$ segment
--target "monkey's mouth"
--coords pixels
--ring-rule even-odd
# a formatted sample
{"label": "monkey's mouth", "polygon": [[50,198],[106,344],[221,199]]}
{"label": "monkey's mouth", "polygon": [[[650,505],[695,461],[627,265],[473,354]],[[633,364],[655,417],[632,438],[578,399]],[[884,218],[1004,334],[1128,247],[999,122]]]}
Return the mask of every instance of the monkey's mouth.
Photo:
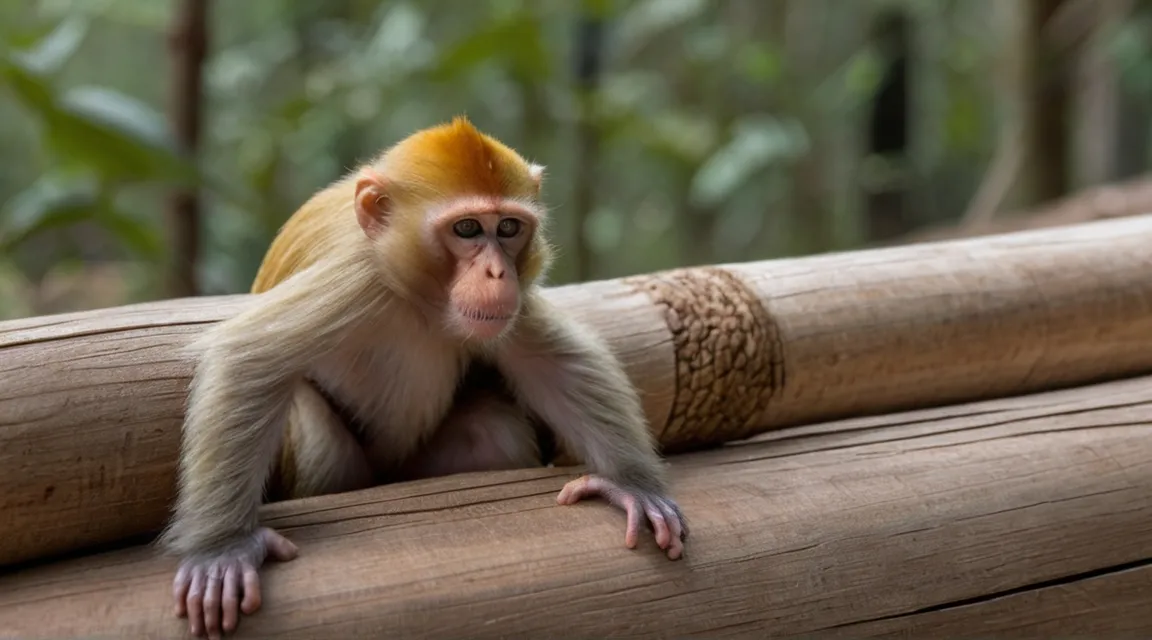
{"label": "monkey's mouth", "polygon": [[458,311],[463,318],[471,322],[484,323],[504,323],[509,321],[514,317],[510,314],[496,313],[492,313],[474,309],[459,309]]}
{"label": "monkey's mouth", "polygon": [[460,308],[457,310],[458,318],[457,331],[462,331],[467,338],[485,341],[500,338],[511,325],[514,314]]}

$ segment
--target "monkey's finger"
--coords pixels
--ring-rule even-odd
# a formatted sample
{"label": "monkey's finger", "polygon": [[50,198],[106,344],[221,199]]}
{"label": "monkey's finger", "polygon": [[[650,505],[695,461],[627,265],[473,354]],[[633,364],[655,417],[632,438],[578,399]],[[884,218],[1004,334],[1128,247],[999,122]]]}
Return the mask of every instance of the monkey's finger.
{"label": "monkey's finger", "polygon": [[673,506],[664,501],[660,501],[660,506],[669,524],[671,536],[674,538],[681,541],[686,538],[687,534],[686,527],[682,517]]}
{"label": "monkey's finger", "polygon": [[224,575],[223,582],[223,589],[221,601],[222,613],[222,628],[225,633],[233,632],[237,625],[239,613],[239,594],[242,576],[236,566],[229,566]]}
{"label": "monkey's finger", "polygon": [[243,598],[241,604],[241,610],[246,614],[250,615],[256,612],[260,607],[262,602],[259,576],[255,567],[244,563],[242,572],[243,592]]}
{"label": "monkey's finger", "polygon": [[579,501],[588,495],[590,491],[588,487],[591,477],[586,475],[566,483],[560,492],[557,497],[557,503],[568,505]]}
{"label": "monkey's finger", "polygon": [[689,536],[689,525],[686,518],[676,502],[670,499],[665,498],[660,501],[667,513],[671,514],[670,518],[674,515],[674,519],[679,523],[681,532],[679,536],[682,541],[686,541]]}
{"label": "monkey's finger", "polygon": [[223,571],[216,567],[208,572],[203,602],[205,630],[209,637],[214,639],[219,637],[220,631],[219,625],[220,621],[220,606],[222,590]]}
{"label": "monkey's finger", "polygon": [[621,505],[625,509],[627,516],[627,525],[625,543],[626,547],[632,549],[636,547],[642,524],[643,511],[637,501],[629,495],[627,497],[620,499]]}
{"label": "monkey's finger", "polygon": [[262,530],[262,537],[270,556],[279,561],[289,561],[295,558],[298,553],[298,547],[284,536],[271,529],[266,528]]}
{"label": "monkey's finger", "polygon": [[187,614],[187,608],[186,599],[189,591],[190,583],[187,566],[181,566],[178,570],[173,582],[173,596],[175,603],[175,613],[177,617],[185,617]]}
{"label": "monkey's finger", "polygon": [[668,557],[673,560],[678,559],[682,555],[684,546],[683,543],[683,523],[680,517],[670,505],[662,501],[660,505],[663,511],[669,526],[670,534],[669,546],[666,548]]}
{"label": "monkey's finger", "polygon": [[204,634],[204,620],[203,603],[205,583],[205,575],[203,570],[197,566],[191,570],[192,578],[187,599],[187,608],[190,632],[194,636],[199,637]]}
{"label": "monkey's finger", "polygon": [[669,525],[664,514],[659,506],[653,502],[646,502],[644,506],[645,513],[653,529],[658,546],[662,549],[667,549],[671,541],[671,535],[669,529]]}

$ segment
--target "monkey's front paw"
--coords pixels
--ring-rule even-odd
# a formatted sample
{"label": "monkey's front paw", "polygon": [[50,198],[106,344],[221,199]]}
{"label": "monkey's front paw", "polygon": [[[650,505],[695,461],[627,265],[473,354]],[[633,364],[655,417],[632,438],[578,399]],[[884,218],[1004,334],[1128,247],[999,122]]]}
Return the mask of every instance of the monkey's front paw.
{"label": "monkey's front paw", "polygon": [[599,496],[627,513],[627,525],[625,543],[628,548],[635,548],[643,518],[646,517],[654,532],[658,546],[666,551],[669,558],[673,560],[680,558],[684,549],[683,543],[688,537],[687,522],[677,504],[671,499],[651,492],[623,486],[596,475],[585,475],[566,484],[557,497],[558,503],[568,505],[590,497]]}
{"label": "monkey's front paw", "polygon": [[219,638],[222,633],[230,633],[237,627],[240,610],[250,615],[259,609],[262,602],[258,570],[268,556],[283,562],[293,559],[297,553],[297,546],[270,528],[260,528],[253,535],[222,552],[194,556],[183,560],[172,583],[176,615],[180,617],[188,617],[191,635]]}

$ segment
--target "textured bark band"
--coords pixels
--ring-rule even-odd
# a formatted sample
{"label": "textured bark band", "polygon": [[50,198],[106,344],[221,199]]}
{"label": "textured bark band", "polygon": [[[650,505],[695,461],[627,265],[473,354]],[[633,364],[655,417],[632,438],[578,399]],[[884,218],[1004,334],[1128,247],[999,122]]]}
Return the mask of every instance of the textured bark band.
{"label": "textured bark band", "polygon": [[653,424],[666,453],[741,439],[756,434],[753,421],[784,384],[785,372],[782,346],[777,325],[757,295],[737,276],[723,269],[710,267],[685,269],[629,278],[627,284],[648,294],[654,302],[664,307],[666,320],[673,337],[676,362],[676,383],[674,404],[661,433]]}

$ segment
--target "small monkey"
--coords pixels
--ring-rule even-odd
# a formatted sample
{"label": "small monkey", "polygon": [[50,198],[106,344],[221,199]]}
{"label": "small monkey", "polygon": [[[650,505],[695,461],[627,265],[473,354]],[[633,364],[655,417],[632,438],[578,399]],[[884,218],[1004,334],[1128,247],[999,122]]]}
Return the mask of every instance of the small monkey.
{"label": "small monkey", "polygon": [[[670,559],[680,558],[689,529],[680,508],[668,495],[664,467],[646,425],[637,393],[619,363],[596,335],[554,309],[539,292],[538,283],[551,262],[540,195],[543,170],[462,118],[417,132],[312,197],[287,222],[271,246],[253,285],[253,306],[207,330],[192,346],[199,356],[186,409],[176,508],[160,542],[181,560],[173,584],[176,614],[188,617],[192,634],[216,636],[236,629],[241,611],[252,615],[262,603],[258,571],[266,559],[291,560],[297,546],[257,520],[263,490],[287,498],[343,492],[385,481],[475,470],[537,466],[540,454],[530,419],[536,418],[588,466],[588,474],[567,483],[556,498],[561,505],[599,496],[627,513],[626,546],[634,547],[645,519]],[[461,381],[487,369],[499,376],[506,388],[496,389]]]}

